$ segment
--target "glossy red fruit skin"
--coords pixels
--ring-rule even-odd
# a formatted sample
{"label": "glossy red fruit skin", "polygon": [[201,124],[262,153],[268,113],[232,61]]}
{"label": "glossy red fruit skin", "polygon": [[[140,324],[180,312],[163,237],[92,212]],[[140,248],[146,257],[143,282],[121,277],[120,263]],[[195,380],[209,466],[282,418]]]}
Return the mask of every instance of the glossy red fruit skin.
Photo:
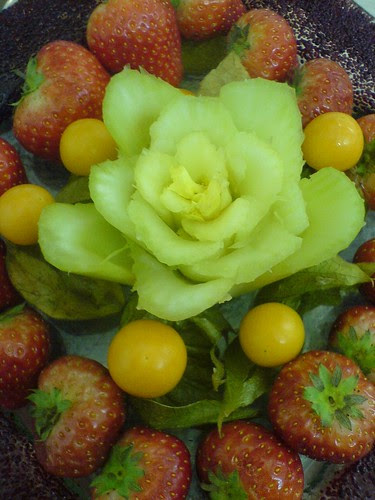
{"label": "glossy red fruit skin", "polygon": [[16,108],[13,121],[13,131],[15,136],[24,148],[35,155],[45,159],[59,161],[59,144],[62,133],[71,122],[81,118],[102,118],[102,102],[106,86],[109,81],[110,76],[92,53],[81,45],[71,41],[57,40],[43,46],[36,55],[37,67],[37,72],[44,76],[43,82],[32,92],[25,95]]}
{"label": "glossy red fruit skin", "polygon": [[[357,461],[371,451],[375,438],[375,386],[367,380],[355,363],[341,354],[325,351],[310,351],[303,354],[283,367],[275,381],[269,395],[268,415],[275,431],[286,444],[299,453],[315,459],[336,463],[348,463]],[[304,388],[312,385],[310,373],[317,374],[321,362],[332,372],[336,366],[340,366],[343,379],[353,375],[358,375],[357,393],[367,398],[366,402],[361,405],[361,410],[364,415],[364,419],[352,419],[352,430],[345,429],[335,420],[331,427],[322,427],[320,418],[311,407],[311,403],[304,398],[303,394]]]}
{"label": "glossy red fruit skin", "polygon": [[38,389],[49,393],[55,387],[63,393],[64,398],[72,402],[71,407],[62,414],[47,439],[43,441],[36,439],[35,444],[36,454],[39,461],[46,471],[57,476],[70,477],[80,477],[89,475],[104,463],[111,447],[115,442],[125,419],[124,395],[110,377],[107,369],[95,360],[75,355],[66,355],[55,360],[43,369],[38,379]]}
{"label": "glossy red fruit skin", "polygon": [[358,123],[363,131],[365,142],[369,143],[375,139],[375,113],[371,113],[373,114],[368,114],[363,116],[358,119],[357,120]]}
{"label": "glossy red fruit skin", "polygon": [[[353,262],[356,263],[366,262],[371,263],[375,263],[375,237],[366,241],[359,246],[353,258]],[[375,273],[371,276],[374,281],[360,285],[359,289],[364,298],[373,304],[375,304]]]}
{"label": "glossy red fruit skin", "polygon": [[246,8],[241,0],[190,0],[179,2],[176,11],[178,26],[182,36],[187,39],[198,40],[203,40],[218,35],[223,35],[227,34],[232,26],[238,19],[242,15],[246,13]]}
{"label": "glossy red fruit skin", "polygon": [[308,61],[296,70],[293,80],[293,85],[296,89],[297,100],[300,111],[302,115],[302,121],[303,129],[314,118],[323,113],[335,111],[351,114],[353,107],[353,90],[351,81],[349,76],[343,67],[334,61],[324,58],[317,58]]}
{"label": "glossy red fruit skin", "polygon": [[[288,79],[297,65],[297,46],[294,33],[288,22],[281,16],[272,10],[266,9],[251,9],[239,18],[232,28],[228,36],[229,43],[229,47],[236,51],[251,78],[261,77],[266,79],[279,81],[282,82]],[[233,40],[237,39],[236,31],[247,29],[248,26],[249,31],[246,43],[249,47],[239,48],[233,45]]]}
{"label": "glossy red fruit skin", "polygon": [[15,148],[8,142],[4,139],[0,137],[0,196],[10,188],[16,185],[27,183],[27,176],[19,154]]}
{"label": "glossy red fruit skin", "polygon": [[99,4],[91,14],[87,24],[86,37],[88,46],[110,73],[118,73],[127,65],[134,69],[142,68],[175,86],[179,86],[183,71],[181,53],[181,37],[178,29],[175,11],[169,0],[109,0],[108,2]]}
{"label": "glossy red fruit skin", "polygon": [[[142,453],[138,466],[144,470],[144,475],[137,482],[141,489],[130,497],[131,499],[144,500],[167,498],[184,500],[188,494],[192,476],[192,471],[189,451],[183,441],[168,433],[140,425],[136,425],[126,430],[117,443],[119,446],[126,447],[133,444],[132,454]],[[108,495],[98,495],[95,488],[92,492],[92,498],[96,500],[103,500],[108,499]]]}
{"label": "glossy red fruit skin", "polygon": [[2,312],[8,308],[12,307],[17,304],[21,303],[23,299],[17,291],[10,280],[6,267],[6,246],[3,240],[0,239],[0,312]]}
{"label": "glossy red fruit skin", "polygon": [[37,378],[40,372],[47,362],[50,351],[50,334],[48,325],[39,313],[27,306],[16,306],[11,317],[0,317],[0,405],[8,409],[14,409],[24,406],[27,402],[26,398],[37,384]]}
{"label": "glossy red fruit skin", "polygon": [[[335,350],[339,350],[339,334],[348,337],[350,328],[354,329],[356,334],[360,339],[366,332],[370,332],[374,344],[375,336],[375,306],[365,305],[359,305],[350,307],[342,312],[336,319],[331,328],[329,338],[329,346]],[[367,378],[372,382],[375,383],[375,365],[370,373],[366,373]],[[342,354],[346,355],[343,351]]]}
{"label": "glossy red fruit skin", "polygon": [[217,428],[211,431],[201,442],[198,448],[196,464],[199,477],[202,483],[209,484],[209,471],[216,472],[219,466],[225,476],[237,470],[244,489],[250,498],[295,499],[302,498],[304,479],[302,465],[298,454],[286,447],[274,434],[258,424],[245,421],[238,420],[222,424],[221,437]]}

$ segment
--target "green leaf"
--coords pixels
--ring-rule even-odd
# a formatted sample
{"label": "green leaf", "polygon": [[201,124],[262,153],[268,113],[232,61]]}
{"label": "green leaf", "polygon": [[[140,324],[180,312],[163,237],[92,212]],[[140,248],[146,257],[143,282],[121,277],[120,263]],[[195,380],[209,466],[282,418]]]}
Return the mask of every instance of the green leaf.
{"label": "green leaf", "polygon": [[38,435],[41,439],[43,441],[47,439],[62,414],[71,407],[72,402],[63,398],[61,391],[54,387],[49,393],[38,389],[34,390],[32,394],[28,398],[34,405],[31,411],[31,414],[35,420],[35,427]]}
{"label": "green leaf", "polygon": [[56,201],[64,203],[79,203],[90,202],[91,200],[88,182],[88,177],[80,177],[72,175],[66,185],[60,190],[56,196]]}
{"label": "green leaf", "polygon": [[268,302],[281,302],[286,304],[297,310],[300,314],[304,314],[310,310],[320,305],[336,305],[341,303],[344,295],[360,285],[370,281],[370,276],[359,265],[347,262],[342,258],[337,256],[322,263],[300,271],[284,279],[266,286],[260,290],[256,298],[256,304]]}
{"label": "green leaf", "polygon": [[43,257],[38,246],[23,247],[7,244],[7,267],[10,278],[15,287],[29,303],[51,317],[56,319],[79,320],[99,318],[119,313],[123,308],[125,301],[124,293],[121,285],[97,279],[93,279],[60,271],[46,262]]}
{"label": "green leaf", "polygon": [[210,71],[214,69],[226,55],[227,49],[226,36],[218,36],[205,40],[199,41],[182,39],[182,61],[185,75],[195,75],[201,78]]}
{"label": "green leaf", "polygon": [[[177,429],[217,423],[221,410],[221,402],[217,400],[200,400],[188,405],[175,406],[164,404],[158,401],[150,399],[145,399],[130,397],[131,403],[137,411],[142,420],[149,425],[158,429],[166,429],[168,428]],[[223,420],[229,420],[251,418],[255,417],[258,412],[256,408],[249,407],[240,408],[231,414],[230,418]]]}
{"label": "green leaf", "polygon": [[231,52],[223,59],[217,67],[209,72],[203,79],[200,84],[199,90],[199,94],[210,96],[217,96],[220,94],[220,90],[222,86],[233,81],[240,81],[250,78],[240,59],[234,52]]}
{"label": "green leaf", "polygon": [[144,475],[144,470],[140,467],[139,463],[143,456],[143,453],[137,453],[133,452],[133,445],[125,446],[116,445],[112,448],[110,456],[102,471],[91,483],[91,487],[95,487],[97,491],[95,495],[99,496],[104,495],[109,492],[114,491],[124,498],[128,498],[134,492],[140,492],[142,489],[138,482]]}
{"label": "green leaf", "polygon": [[218,423],[220,428],[222,421],[226,419],[237,409],[247,407],[253,403],[258,398],[269,390],[271,386],[274,374],[273,370],[261,368],[257,366],[248,359],[241,348],[238,338],[236,338],[229,346],[225,353],[224,360],[225,377],[224,392],[222,406]]}

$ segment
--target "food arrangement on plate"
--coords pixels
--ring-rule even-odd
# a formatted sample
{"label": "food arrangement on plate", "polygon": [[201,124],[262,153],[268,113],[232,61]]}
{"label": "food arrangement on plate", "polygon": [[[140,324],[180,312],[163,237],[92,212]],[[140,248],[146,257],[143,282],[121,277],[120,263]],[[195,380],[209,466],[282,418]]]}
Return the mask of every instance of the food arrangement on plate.
{"label": "food arrangement on plate", "polygon": [[[308,2],[219,0],[110,0],[104,3],[82,2],[81,17],[59,11],[55,26],[73,25],[45,38],[28,58],[21,90],[19,67],[4,81],[0,149],[0,449],[5,460],[0,463],[0,492],[14,498],[113,498],[151,499],[339,498],[342,486],[365,498],[371,488],[375,433],[375,318],[374,157],[375,152],[374,57],[360,50],[357,58],[316,43],[323,35],[315,29],[319,7]],[[352,3],[343,1],[338,14],[368,28],[360,35],[371,39],[371,17]],[[22,0],[3,13],[22,18]],[[333,2],[324,2],[326,8],[335,12]]]}

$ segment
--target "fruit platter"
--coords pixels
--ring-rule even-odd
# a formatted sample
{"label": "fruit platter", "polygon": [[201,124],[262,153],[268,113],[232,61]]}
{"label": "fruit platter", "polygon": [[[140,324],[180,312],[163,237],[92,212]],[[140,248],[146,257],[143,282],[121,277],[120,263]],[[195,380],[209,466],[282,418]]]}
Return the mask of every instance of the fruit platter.
{"label": "fruit platter", "polygon": [[106,0],[57,1],[13,0],[0,2],[0,238],[0,499],[129,499],[202,500],[374,498],[375,390],[375,9],[372,0]]}

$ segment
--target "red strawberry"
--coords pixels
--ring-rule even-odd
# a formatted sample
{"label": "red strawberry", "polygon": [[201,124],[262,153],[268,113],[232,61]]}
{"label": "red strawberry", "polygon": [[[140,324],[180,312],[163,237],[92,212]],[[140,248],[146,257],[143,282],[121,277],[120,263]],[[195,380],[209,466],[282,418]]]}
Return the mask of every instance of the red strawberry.
{"label": "red strawberry", "polygon": [[125,498],[130,500],[168,499],[174,498],[182,500],[187,497],[191,478],[191,465],[189,452],[185,444],[176,437],[164,432],[141,426],[136,426],[125,431],[118,443],[113,447],[111,455],[101,474],[95,478],[92,484],[93,488],[92,499]]}
{"label": "red strawberry", "polygon": [[330,347],[353,360],[370,380],[375,383],[375,306],[360,305],[350,307],[341,313],[336,319],[330,331],[329,344]]}
{"label": "red strawberry", "polygon": [[335,463],[347,463],[356,461],[371,451],[375,440],[375,386],[367,380],[357,365],[350,359],[340,354],[326,351],[309,351],[285,365],[280,372],[270,392],[268,413],[275,430],[285,442],[294,450],[317,460],[324,460]]}
{"label": "red strawberry", "polygon": [[88,21],[86,37],[89,48],[112,74],[122,70],[126,64],[135,69],[140,67],[176,86],[180,84],[182,78],[181,39],[177,24],[175,12],[169,0],[139,0],[135,2],[131,0],[108,0],[108,2],[102,3],[95,8]]}
{"label": "red strawberry", "polygon": [[238,18],[246,12],[246,8],[241,0],[171,0],[176,9],[177,20],[179,29],[183,37],[187,39],[203,40],[221,34],[227,34]]}
{"label": "red strawberry", "polygon": [[0,316],[0,405],[10,409],[21,407],[26,404],[26,398],[37,383],[37,378],[48,358],[50,346],[49,326],[37,312],[26,306],[22,305],[13,308]]}
{"label": "red strawberry", "polygon": [[6,309],[22,302],[22,298],[14,287],[9,278],[6,267],[6,263],[5,259],[6,255],[6,246],[3,240],[0,239],[0,312]]}
{"label": "red strawberry", "polygon": [[234,421],[223,424],[220,434],[217,428],[213,430],[200,443],[197,454],[197,469],[203,488],[211,492],[212,498],[232,498],[238,500],[244,500],[252,498],[268,498],[274,500],[280,499],[284,500],[302,498],[304,483],[302,465],[298,454],[283,445],[274,434],[259,425],[244,421]]}
{"label": "red strawberry", "polygon": [[348,176],[353,180],[356,185],[358,190],[365,200],[368,208],[375,211],[375,113],[363,116],[357,120],[363,132],[365,140],[364,150],[358,164],[347,172]]}
{"label": "red strawberry", "polygon": [[109,80],[109,75],[92,53],[82,46],[74,42],[57,40],[42,47],[35,58],[31,58],[28,64],[23,94],[14,114],[13,129],[14,134],[21,144],[29,151],[38,156],[48,159],[59,160],[59,144],[61,135],[68,124],[80,118],[101,118],[102,112],[102,102],[106,86]]}
{"label": "red strawberry", "polygon": [[26,173],[19,155],[16,149],[4,139],[0,137],[0,196],[11,187],[20,184],[27,183]]}
{"label": "red strawberry", "polygon": [[240,17],[237,22],[233,25],[228,37],[229,49],[235,51],[239,56],[244,66],[251,77],[261,77],[272,80],[285,81],[297,65],[297,49],[296,40],[292,29],[288,22],[281,16],[272,10],[266,9],[252,9]]}
{"label": "red strawberry", "polygon": [[39,439],[35,442],[37,458],[46,471],[58,476],[77,477],[89,475],[103,464],[111,447],[117,439],[118,433],[125,420],[125,410],[122,392],[110,377],[107,369],[94,360],[73,355],[67,355],[59,358],[43,369],[39,377],[38,388],[29,398],[35,405],[31,413],[35,419],[35,426]]}
{"label": "red strawberry", "polygon": [[[353,260],[354,263],[375,263],[375,237],[366,241],[359,246],[354,255]],[[360,291],[363,296],[372,303],[375,304],[375,281],[374,281],[362,284],[359,288]],[[371,279],[375,280],[375,273],[371,273]]]}
{"label": "red strawberry", "polygon": [[375,113],[371,113],[373,114],[368,114],[361,117],[357,120],[363,132],[365,141],[366,143],[372,142],[375,138]]}
{"label": "red strawberry", "polygon": [[352,84],[348,74],[343,67],[336,62],[325,58],[317,58],[307,62],[296,70],[293,80],[293,85],[296,90],[297,99],[300,111],[302,115],[302,123],[304,127],[314,118],[320,114],[333,111],[351,114],[353,106],[353,93]]}

